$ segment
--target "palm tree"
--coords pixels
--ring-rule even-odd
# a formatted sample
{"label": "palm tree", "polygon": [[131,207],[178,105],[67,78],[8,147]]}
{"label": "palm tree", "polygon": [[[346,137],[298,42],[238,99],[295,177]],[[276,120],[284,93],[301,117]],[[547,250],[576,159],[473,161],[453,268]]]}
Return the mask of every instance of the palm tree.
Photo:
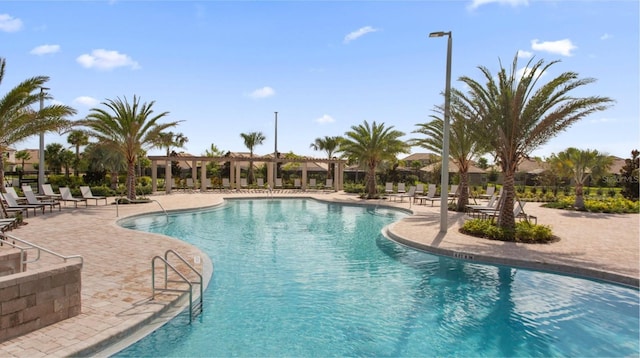
{"label": "palm tree", "polygon": [[73,165],[75,176],[79,176],[80,152],[80,147],[89,144],[89,138],[87,134],[83,131],[79,130],[73,130],[67,138],[67,142],[72,145],[75,149],[75,159]]}
{"label": "palm tree", "polygon": [[21,172],[23,172],[25,171],[24,167],[25,165],[25,161],[27,161],[31,159],[31,155],[29,151],[25,150],[21,150],[21,151],[16,152],[15,157],[16,159],[21,160]]}
{"label": "palm tree", "polygon": [[481,137],[486,138],[495,154],[504,176],[504,187],[498,225],[511,233],[516,224],[513,212],[515,198],[515,189],[514,180],[518,164],[534,150],[577,121],[595,112],[607,109],[614,100],[601,96],[580,97],[570,96],[571,91],[596,81],[591,78],[579,79],[576,72],[565,72],[545,83],[539,83],[541,78],[551,66],[560,61],[553,61],[545,65],[544,61],[529,60],[522,75],[518,75],[518,59],[516,55],[513,61],[510,73],[500,64],[500,71],[496,77],[485,67],[479,66],[486,82],[484,85],[464,75],[459,80],[469,87],[468,93],[460,97],[474,113],[469,116],[472,130]]}
{"label": "palm tree", "polygon": [[166,148],[166,155],[170,157],[172,147],[180,148],[184,148],[184,145],[190,140],[182,133],[177,133],[169,132],[160,133],[156,142],[155,146],[159,148]]}
{"label": "palm tree", "polygon": [[[478,137],[469,128],[470,121],[465,116],[470,113],[464,106],[466,105],[456,97],[456,91],[452,90],[451,97],[450,116],[451,120],[449,144],[449,159],[458,166],[460,179],[459,188],[459,193],[456,210],[460,212],[465,211],[469,199],[468,194],[469,181],[468,172],[474,158],[487,152],[487,146],[485,141]],[[431,115],[432,120],[426,123],[416,124],[419,128],[412,132],[422,134],[426,137],[411,140],[412,145],[419,146],[436,153],[441,153],[443,144],[443,128],[444,122],[441,116],[445,114],[442,106],[437,106],[435,110],[436,115]],[[441,195],[446,195],[448,186],[448,183],[441,183],[442,186]]]}
{"label": "palm tree", "polygon": [[[316,138],[313,143],[309,147],[317,151],[325,151],[328,159],[332,159],[334,157],[334,153],[339,151],[340,141],[341,143],[342,138],[338,136],[325,136],[321,138]],[[328,168],[327,179],[332,179],[332,172],[331,168]]]}
{"label": "palm tree", "polygon": [[122,152],[112,150],[109,146],[102,143],[90,143],[85,150],[85,156],[87,157],[89,165],[88,170],[92,172],[96,172],[101,173],[100,179],[105,179],[102,175],[103,173],[108,171],[110,173],[111,181],[110,185],[112,189],[117,190],[118,186],[118,173],[127,169],[126,161]]}
{"label": "palm tree", "polygon": [[262,144],[266,138],[262,132],[251,132],[249,133],[241,133],[240,135],[244,141],[244,145],[249,149],[250,153],[249,165],[248,178],[247,177],[248,184],[253,184],[254,173],[253,170],[253,151],[256,146]]}
{"label": "palm tree", "polygon": [[571,177],[575,184],[575,199],[574,206],[579,210],[585,210],[583,192],[583,187],[589,177],[596,181],[605,174],[613,162],[613,158],[607,155],[599,153],[597,150],[581,150],[571,147],[557,154],[552,154],[547,161],[558,173],[564,177]]}
{"label": "palm tree", "polygon": [[393,125],[385,129],[384,123],[378,124],[374,121],[371,126],[366,120],[361,125],[351,127],[351,131],[346,132],[344,138],[340,144],[340,150],[350,161],[357,161],[366,166],[367,172],[366,191],[367,189],[367,198],[377,198],[376,167],[384,160],[393,160],[401,153],[408,153],[410,148],[407,143],[399,139],[404,133],[394,129]]}
{"label": "palm tree", "polygon": [[46,168],[53,172],[57,175],[60,174],[63,166],[63,158],[64,148],[62,144],[56,143],[51,143],[46,145],[44,153],[45,157]]}
{"label": "palm tree", "polygon": [[[66,117],[76,114],[76,110],[70,107],[58,104],[45,106],[41,110],[35,111],[31,107],[43,100],[49,100],[53,98],[42,89],[44,85],[50,78],[46,76],[35,76],[20,83],[0,99],[0,153],[5,151],[13,145],[41,133],[60,130],[71,125]],[[6,62],[4,58],[0,58],[0,85],[4,77]],[[0,183],[4,183],[4,166],[0,165]],[[0,190],[4,191],[4,186],[0,184]]]}
{"label": "palm tree", "polygon": [[147,149],[156,145],[159,137],[164,130],[176,126],[179,122],[160,123],[158,121],[170,113],[165,111],[155,115],[152,108],[156,101],[140,104],[140,99],[134,95],[132,104],[125,99],[108,100],[102,103],[107,109],[93,108],[87,118],[79,123],[88,128],[88,134],[111,149],[122,153],[127,164],[127,177],[126,186],[128,199],[132,200],[136,199],[136,178],[135,169],[136,157],[141,149]]}

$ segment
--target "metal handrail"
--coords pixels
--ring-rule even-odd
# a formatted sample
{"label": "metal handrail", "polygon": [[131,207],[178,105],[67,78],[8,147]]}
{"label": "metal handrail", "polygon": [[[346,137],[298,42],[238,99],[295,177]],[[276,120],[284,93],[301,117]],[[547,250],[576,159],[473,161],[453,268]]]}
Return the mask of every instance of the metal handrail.
{"label": "metal handrail", "polygon": [[[162,257],[157,255],[152,258],[152,296],[151,300],[155,299],[156,290],[159,290],[169,292],[189,292],[189,323],[193,322],[192,321],[192,311],[193,307],[192,296],[192,285],[190,281],[172,265],[168,262]],[[169,267],[179,276],[184,280],[179,282],[185,282],[189,286],[189,290],[173,289],[169,289],[167,286],[167,276],[166,278],[167,267]],[[157,259],[163,262],[165,267],[165,272],[164,289],[157,289],[155,285],[155,263]]]}
{"label": "metal handrail", "polygon": [[[80,255],[74,255],[68,256],[62,255],[56,252],[43,247],[32,243],[9,234],[2,234],[0,237],[0,246],[6,244],[7,244],[21,251],[21,262],[19,272],[22,272],[23,267],[25,264],[37,262],[41,257],[41,252],[47,253],[57,257],[67,262],[67,260],[75,259],[79,259],[81,264],[83,261],[83,257]],[[27,261],[25,257],[27,250],[31,250],[35,249],[37,254],[33,260]],[[15,243],[18,242],[28,246],[21,246]]]}
{"label": "metal handrail", "polygon": [[[199,299],[199,305],[197,306],[202,312],[203,292],[203,277],[191,264],[175,251],[170,249],[165,252],[164,257],[156,256],[152,260],[152,300],[154,299],[156,290],[171,292],[189,292],[189,321],[191,324],[194,310],[193,303],[193,285],[198,283],[200,292]],[[178,271],[176,267],[169,263],[169,254],[172,254],[193,271],[198,277],[200,281],[190,281],[185,275]],[[164,263],[164,288],[160,289],[156,288],[155,271],[155,261],[158,259]],[[177,283],[185,283],[189,286],[189,290],[173,289],[168,289],[168,282]],[[183,280],[178,281],[174,280],[169,280],[168,274],[169,268]]]}

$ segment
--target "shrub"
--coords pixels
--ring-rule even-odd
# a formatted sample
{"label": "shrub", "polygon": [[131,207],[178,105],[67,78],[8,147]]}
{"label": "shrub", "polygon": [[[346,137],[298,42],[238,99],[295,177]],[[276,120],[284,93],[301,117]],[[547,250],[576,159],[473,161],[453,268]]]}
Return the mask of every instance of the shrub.
{"label": "shrub", "polygon": [[476,219],[472,219],[466,221],[460,230],[461,233],[494,240],[507,241],[512,241],[526,243],[549,243],[555,239],[549,226],[535,224],[525,221],[517,222],[515,232],[510,232],[499,227],[493,222],[489,220]]}
{"label": "shrub", "polygon": [[[601,213],[640,213],[640,202],[627,199],[625,198],[618,197],[614,198],[605,198],[598,200],[586,198],[584,202],[585,204],[585,211]],[[567,196],[563,197],[560,197],[557,201],[544,204],[542,207],[571,210],[575,210],[574,204],[575,200],[575,196]]]}

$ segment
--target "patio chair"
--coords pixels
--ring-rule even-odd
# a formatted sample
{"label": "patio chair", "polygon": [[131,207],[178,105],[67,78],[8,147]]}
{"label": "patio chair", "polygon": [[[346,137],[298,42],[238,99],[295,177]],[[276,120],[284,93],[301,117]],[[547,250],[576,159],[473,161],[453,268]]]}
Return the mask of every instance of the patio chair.
{"label": "patio chair", "polygon": [[277,178],[276,177],[275,182],[274,188],[278,189],[282,189],[283,187],[283,185],[282,178]]}
{"label": "patio chair", "polygon": [[409,191],[407,192],[398,193],[389,195],[390,198],[394,198],[394,201],[396,201],[396,198],[399,198],[401,203],[405,197],[409,198],[409,200],[410,204],[413,197],[414,199],[416,187],[414,186],[410,186]]}
{"label": "patio chair", "polygon": [[294,181],[294,189],[296,189],[300,190],[301,188],[301,180],[299,178],[295,178]]}
{"label": "patio chair", "polygon": [[26,213],[28,217],[28,209],[33,209],[34,216],[36,216],[37,210],[37,209],[41,209],[43,214],[44,213],[45,207],[44,205],[36,204],[19,204],[12,195],[11,195],[7,193],[6,194],[2,194],[2,198],[4,199],[7,204],[7,208],[12,208],[27,209]]}
{"label": "patio chair", "polygon": [[185,190],[189,190],[191,191],[195,189],[195,183],[193,178],[186,178],[186,185]]}
{"label": "patio chair", "polygon": [[248,187],[248,183],[247,178],[241,178],[240,181],[240,188],[238,189],[247,189]]}
{"label": "patio chair", "polygon": [[437,201],[441,200],[441,198],[435,196],[436,192],[436,185],[434,184],[430,184],[428,185],[427,194],[425,195],[418,195],[414,197],[414,204],[418,201],[420,201],[419,205],[420,204],[425,204],[426,206],[426,202],[429,201],[433,204],[431,205],[434,206],[434,202]]}
{"label": "patio chair", "polygon": [[385,194],[392,194],[394,193],[393,184],[392,182],[386,182],[385,185]]}
{"label": "patio chair", "polygon": [[405,193],[406,191],[405,183],[398,183],[397,192],[398,193]]}
{"label": "patio chair", "polygon": [[31,205],[41,205],[45,207],[49,206],[51,212],[56,205],[60,211],[61,209],[61,205],[59,201],[53,200],[39,200],[33,192],[32,190],[24,190],[24,193],[27,200],[27,203]]}
{"label": "patio chair", "polygon": [[416,184],[416,193],[415,191],[416,196],[420,195],[424,195],[424,184],[420,183],[418,184]]}
{"label": "patio chair", "polygon": [[324,186],[324,191],[330,192],[335,190],[333,186],[333,179],[326,179],[325,188]]}
{"label": "patio chair", "polygon": [[42,191],[44,195],[49,197],[51,199],[57,199],[61,198],[61,194],[58,194],[53,191],[51,184],[43,184],[42,187]]}
{"label": "patio chair", "polygon": [[86,207],[88,206],[87,199],[83,198],[81,198],[73,197],[69,188],[67,187],[60,187],[59,189],[61,194],[61,198],[58,200],[63,201],[66,207],[66,202],[73,202],[76,208],[77,208],[78,203],[84,202]]}
{"label": "patio chair", "polygon": [[483,199],[490,199],[493,195],[495,192],[495,186],[487,186],[486,192],[483,194],[478,195],[478,198]]}
{"label": "patio chair", "polygon": [[498,209],[497,205],[498,203],[497,196],[494,192],[487,203],[482,205],[476,205],[468,204],[465,208],[467,213],[471,216],[475,216],[476,213],[484,211],[492,210],[494,211]]}
{"label": "patio chair", "polygon": [[264,180],[265,179],[260,177],[256,179],[257,184],[256,184],[258,189],[261,190],[263,190],[265,186]]}
{"label": "patio chair", "polygon": [[18,195],[14,187],[10,186],[11,187],[5,187],[6,190],[6,194],[11,196],[16,202],[16,203],[23,204],[27,202],[27,201],[26,197]]}
{"label": "patio chair", "polygon": [[448,191],[448,196],[451,197],[457,197],[459,195],[458,190],[459,185],[451,185],[451,188],[449,192]]}
{"label": "patio chair", "polygon": [[315,178],[311,178],[309,179],[309,183],[308,188],[310,189],[314,189],[314,191],[317,187],[316,179]]}
{"label": "patio chair", "polygon": [[100,200],[104,200],[106,206],[107,202],[107,197],[105,196],[97,196],[93,195],[91,190],[89,186],[80,186],[80,188],[81,194],[83,198],[88,200],[90,199],[95,200],[96,205],[98,205],[98,201]]}
{"label": "patio chair", "polygon": [[231,186],[230,185],[230,179],[228,178],[222,178],[222,189],[225,191],[230,190]]}

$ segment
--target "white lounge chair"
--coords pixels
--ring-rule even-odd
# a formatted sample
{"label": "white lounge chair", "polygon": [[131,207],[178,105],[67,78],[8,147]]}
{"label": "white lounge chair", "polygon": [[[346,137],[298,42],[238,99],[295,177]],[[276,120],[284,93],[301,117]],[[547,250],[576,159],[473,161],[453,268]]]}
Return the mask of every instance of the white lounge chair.
{"label": "white lounge chair", "polygon": [[49,206],[48,207],[50,208],[50,212],[52,212],[53,208],[57,206],[60,211],[61,209],[61,204],[59,201],[53,200],[39,200],[36,196],[32,190],[24,190],[24,193],[27,200],[27,203],[31,205],[42,205],[45,207]]}
{"label": "white lounge chair", "polygon": [[73,202],[76,208],[77,208],[77,204],[80,202],[84,202],[86,207],[88,206],[87,199],[83,198],[81,198],[73,197],[68,187],[60,187],[59,189],[61,194],[61,198],[60,201],[64,202],[66,206],[66,202]]}
{"label": "white lounge chair", "polygon": [[283,187],[282,178],[277,178],[275,179],[275,183],[274,187],[277,189],[282,189]]}
{"label": "white lounge chair", "polygon": [[91,190],[89,186],[81,186],[80,188],[82,197],[85,199],[89,200],[90,199],[95,200],[96,205],[98,205],[98,201],[100,200],[104,200],[106,206],[107,202],[107,197],[105,196],[97,196],[93,195]]}
{"label": "white lounge chair", "polygon": [[416,193],[415,191],[416,196],[420,195],[424,195],[424,184],[420,183],[419,183],[417,184],[416,185]]}
{"label": "white lounge chair", "polygon": [[309,182],[308,188],[311,189],[315,190],[317,187],[316,179],[315,178],[311,178],[310,177]]}
{"label": "white lounge chair", "polygon": [[43,214],[44,213],[45,207],[44,205],[34,204],[19,204],[11,194],[5,193],[6,194],[2,194],[2,198],[4,199],[7,204],[7,207],[15,209],[16,208],[22,209],[26,209],[27,216],[28,218],[28,209],[33,209],[34,216],[36,215],[37,209],[41,209]]}
{"label": "white lounge chair", "polygon": [[15,190],[15,188],[10,186],[11,187],[5,187],[6,193],[6,194],[10,196],[19,204],[23,204],[27,202],[26,197],[22,196],[19,196]]}
{"label": "white lounge chair", "polygon": [[433,204],[431,205],[434,206],[434,202],[437,201],[441,200],[441,198],[435,196],[436,192],[436,185],[434,184],[429,184],[427,190],[427,194],[425,195],[418,195],[414,197],[414,203],[418,201],[421,202],[418,204],[425,204],[426,206],[426,202],[429,201]]}
{"label": "white lounge chair", "polygon": [[405,193],[406,191],[405,183],[398,183],[397,192],[397,193],[402,194],[400,193]]}
{"label": "white lounge chair", "polygon": [[394,202],[398,197],[400,200],[401,203],[405,197],[409,198],[409,200],[410,204],[412,199],[415,195],[416,186],[410,186],[409,191],[407,192],[398,193],[389,195],[390,198],[394,198]]}
{"label": "white lounge chair", "polygon": [[42,190],[43,194],[47,196],[52,199],[59,199],[61,198],[61,194],[58,194],[53,191],[51,184],[43,184],[42,186]]}
{"label": "white lounge chair", "polygon": [[392,182],[386,182],[385,187],[385,194],[392,194],[394,193],[393,184]]}
{"label": "white lounge chair", "polygon": [[333,179],[326,179],[324,190],[329,192],[334,191],[333,183]]}

